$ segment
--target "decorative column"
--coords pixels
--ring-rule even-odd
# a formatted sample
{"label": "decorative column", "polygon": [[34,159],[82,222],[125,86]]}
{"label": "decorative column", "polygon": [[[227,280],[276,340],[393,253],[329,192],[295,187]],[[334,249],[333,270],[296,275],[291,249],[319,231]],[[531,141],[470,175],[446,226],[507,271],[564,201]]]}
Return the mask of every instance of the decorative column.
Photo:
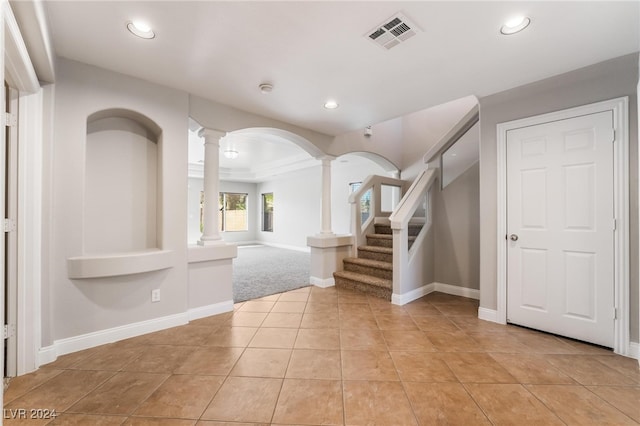
{"label": "decorative column", "polygon": [[331,223],[331,162],[336,158],[331,156],[324,156],[319,158],[322,162],[322,189],[321,212],[321,235],[326,236],[334,235]]}
{"label": "decorative column", "polygon": [[219,206],[218,202],[219,196],[219,152],[220,146],[219,141],[227,133],[216,130],[202,128],[198,133],[198,137],[204,137],[204,182],[203,233],[197,244],[203,246],[215,245],[224,243],[219,233],[219,220],[218,216]]}

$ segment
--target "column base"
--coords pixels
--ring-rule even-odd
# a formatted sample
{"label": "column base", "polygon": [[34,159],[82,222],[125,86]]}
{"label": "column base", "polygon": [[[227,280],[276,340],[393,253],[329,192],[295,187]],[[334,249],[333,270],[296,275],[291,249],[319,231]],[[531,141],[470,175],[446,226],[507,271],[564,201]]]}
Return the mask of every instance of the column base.
{"label": "column base", "polygon": [[201,239],[197,241],[197,245],[200,246],[216,246],[225,245],[226,243],[223,239],[219,239],[203,240]]}

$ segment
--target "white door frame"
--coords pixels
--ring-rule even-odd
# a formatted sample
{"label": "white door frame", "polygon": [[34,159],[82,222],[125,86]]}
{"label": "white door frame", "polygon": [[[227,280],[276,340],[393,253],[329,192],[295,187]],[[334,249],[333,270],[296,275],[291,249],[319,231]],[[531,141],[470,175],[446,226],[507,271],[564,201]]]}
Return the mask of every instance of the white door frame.
{"label": "white door frame", "polygon": [[616,229],[614,233],[614,300],[616,312],[614,323],[614,352],[624,355],[630,355],[629,316],[629,162],[629,154],[628,96],[550,113],[498,124],[497,129],[497,204],[497,322],[506,324],[507,316],[507,236],[507,196],[506,153],[507,131],[523,127],[536,125],[611,110],[613,115],[615,135],[614,148],[614,212],[616,219]]}

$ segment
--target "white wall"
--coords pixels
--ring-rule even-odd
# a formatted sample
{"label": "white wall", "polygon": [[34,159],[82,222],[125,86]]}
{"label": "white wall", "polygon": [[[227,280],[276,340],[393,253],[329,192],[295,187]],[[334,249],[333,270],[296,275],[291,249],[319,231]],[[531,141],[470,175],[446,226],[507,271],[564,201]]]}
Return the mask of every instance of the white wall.
{"label": "white wall", "polygon": [[351,218],[351,206],[348,201],[350,193],[350,183],[361,182],[370,175],[374,175],[391,176],[382,167],[371,160],[352,154],[348,154],[337,158],[332,163],[331,172],[332,180],[331,184],[332,194],[332,228],[334,233],[339,234],[347,234],[351,232],[350,228]]}
{"label": "white wall", "polygon": [[274,215],[273,232],[261,232],[260,222],[261,208],[257,209],[255,213],[257,227],[256,240],[265,243],[308,251],[306,237],[318,234],[321,228],[321,166],[315,166],[310,168],[280,176],[276,179],[257,184],[255,201],[259,207],[262,193],[274,193]]}
{"label": "white wall", "polygon": [[[59,59],[55,89],[54,135],[51,152],[44,152],[51,164],[50,176],[44,176],[44,182],[51,182],[51,237],[47,262],[50,266],[49,288],[43,292],[49,295],[49,310],[43,308],[43,346],[48,346],[57,340],[187,311],[187,208],[187,140],[189,108],[187,94],[109,71],[67,60]],[[173,266],[161,271],[107,278],[70,280],[67,274],[67,258],[85,255],[83,217],[84,208],[85,160],[87,132],[87,119],[92,113],[113,108],[129,109],[147,117],[161,128],[158,172],[160,176],[159,226],[158,245],[173,252]],[[156,288],[162,289],[162,301],[151,304],[150,291]]]}

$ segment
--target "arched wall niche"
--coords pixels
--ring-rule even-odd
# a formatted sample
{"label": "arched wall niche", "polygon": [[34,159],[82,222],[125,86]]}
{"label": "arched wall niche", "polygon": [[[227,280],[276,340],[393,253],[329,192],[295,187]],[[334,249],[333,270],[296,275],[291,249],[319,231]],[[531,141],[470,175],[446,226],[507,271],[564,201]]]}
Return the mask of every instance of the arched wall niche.
{"label": "arched wall niche", "polygon": [[87,119],[85,162],[84,227],[84,255],[95,255],[129,253],[157,249],[162,246],[160,229],[161,171],[160,163],[162,130],[154,121],[137,112],[123,109],[108,109],[91,114]]}

